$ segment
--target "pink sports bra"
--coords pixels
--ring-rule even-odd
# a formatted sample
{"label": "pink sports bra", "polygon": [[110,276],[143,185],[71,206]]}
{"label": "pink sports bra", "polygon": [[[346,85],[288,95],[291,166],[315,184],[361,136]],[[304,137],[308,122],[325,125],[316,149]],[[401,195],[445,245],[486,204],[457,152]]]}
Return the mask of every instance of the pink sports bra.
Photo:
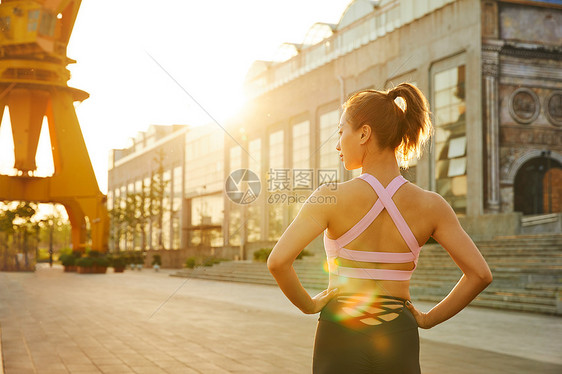
{"label": "pink sports bra", "polygon": [[[378,195],[378,199],[366,215],[350,229],[337,239],[331,239],[327,237],[327,228],[324,233],[324,244],[328,260],[328,264],[330,273],[345,277],[367,279],[392,280],[409,280],[417,265],[419,255],[421,248],[412,232],[397,208],[392,198],[394,194],[407,180],[400,175],[393,179],[386,188],[373,176],[367,173],[363,173],[358,178],[362,179],[369,183]],[[374,252],[348,249],[344,247],[361,234],[376,218],[385,207],[409,248],[410,252],[406,253],[386,252]],[[376,269],[348,267],[339,266],[336,262],[335,258],[340,258],[365,262],[390,263],[401,263],[414,262],[414,269],[407,270]]]}

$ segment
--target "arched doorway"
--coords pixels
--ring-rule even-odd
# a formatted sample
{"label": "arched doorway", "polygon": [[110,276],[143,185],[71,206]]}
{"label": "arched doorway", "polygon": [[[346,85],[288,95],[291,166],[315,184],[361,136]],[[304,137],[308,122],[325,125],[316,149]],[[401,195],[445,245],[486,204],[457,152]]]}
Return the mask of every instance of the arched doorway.
{"label": "arched doorway", "polygon": [[560,188],[560,183],[562,179],[562,166],[560,162],[549,157],[541,156],[529,160],[522,165],[517,172],[514,181],[514,211],[522,212],[525,215],[560,212],[560,198],[562,198]]}

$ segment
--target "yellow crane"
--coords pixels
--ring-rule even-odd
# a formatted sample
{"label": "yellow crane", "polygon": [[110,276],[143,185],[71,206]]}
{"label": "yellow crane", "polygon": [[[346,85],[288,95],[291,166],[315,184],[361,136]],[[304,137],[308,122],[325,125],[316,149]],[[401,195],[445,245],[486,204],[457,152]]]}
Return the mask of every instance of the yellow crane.
{"label": "yellow crane", "polygon": [[[6,105],[9,110],[14,146],[16,176],[0,175],[0,201],[30,201],[46,203],[60,203],[66,208],[72,227],[72,243],[74,249],[83,251],[86,244],[86,217],[91,227],[92,250],[107,251],[109,219],[106,206],[106,197],[99,189],[74,108],[73,102],[85,100],[89,96],[86,92],[67,86],[70,75],[66,65],[76,62],[66,56],[67,46],[80,5],[81,0],[2,0],[0,4],[0,122]],[[45,115],[48,123],[55,173],[50,177],[34,177],[37,167],[35,161],[41,128]]]}

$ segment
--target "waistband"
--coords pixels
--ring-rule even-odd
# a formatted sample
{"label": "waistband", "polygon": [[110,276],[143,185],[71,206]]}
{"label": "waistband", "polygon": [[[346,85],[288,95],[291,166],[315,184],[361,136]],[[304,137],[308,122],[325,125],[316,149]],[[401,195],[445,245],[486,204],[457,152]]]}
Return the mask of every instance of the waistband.
{"label": "waistband", "polygon": [[355,293],[346,292],[344,293],[338,293],[335,299],[342,297],[354,297],[358,299],[363,299],[366,301],[371,301],[377,304],[377,301],[386,302],[383,300],[378,300],[380,299],[395,300],[404,303],[409,300],[407,299],[390,295],[380,294],[372,294],[374,295]]}
{"label": "waistband", "polygon": [[[405,304],[407,300],[403,298],[389,295],[362,295],[354,293],[342,293],[330,300],[320,313],[318,320],[330,321],[359,332],[365,332],[390,333],[413,328],[417,328],[417,324]],[[394,313],[398,315],[394,318],[388,321],[380,318],[382,316]],[[381,322],[376,324],[375,320]]]}

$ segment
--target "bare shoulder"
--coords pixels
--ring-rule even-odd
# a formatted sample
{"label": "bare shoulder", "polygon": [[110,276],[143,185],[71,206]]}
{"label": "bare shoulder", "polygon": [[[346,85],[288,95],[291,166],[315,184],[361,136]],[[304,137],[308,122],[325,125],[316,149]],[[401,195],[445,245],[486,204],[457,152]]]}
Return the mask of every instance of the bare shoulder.
{"label": "bare shoulder", "polygon": [[412,183],[409,183],[404,186],[407,193],[408,199],[417,212],[425,217],[429,220],[435,223],[439,220],[445,218],[449,219],[456,216],[448,202],[439,194],[433,191],[426,190]]}

